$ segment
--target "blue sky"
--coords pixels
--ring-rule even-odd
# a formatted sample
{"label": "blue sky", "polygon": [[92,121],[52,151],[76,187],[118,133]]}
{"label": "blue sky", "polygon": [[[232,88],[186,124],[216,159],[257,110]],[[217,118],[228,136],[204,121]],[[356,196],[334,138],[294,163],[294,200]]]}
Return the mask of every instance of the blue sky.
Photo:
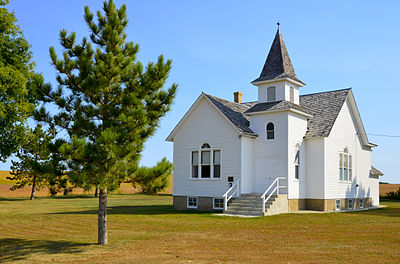
{"label": "blue sky", "polygon": [[[352,87],[367,133],[371,134],[400,135],[400,118],[398,112],[400,92],[399,84],[400,38],[400,1],[200,1],[115,1],[117,6],[126,3],[129,22],[127,31],[128,39],[140,45],[139,60],[145,63],[156,60],[160,53],[174,61],[168,84],[175,82],[179,85],[178,94],[172,109],[162,121],[157,133],[147,142],[141,164],[152,165],[165,156],[172,161],[172,143],[164,142],[167,136],[202,91],[231,100],[235,91],[243,92],[245,101],[257,100],[257,89],[249,83],[259,75],[276,31],[277,19],[281,24],[281,31],[298,77],[308,85],[300,89],[302,94]],[[31,43],[37,72],[42,72],[46,80],[54,84],[56,72],[50,63],[48,48],[53,45],[60,52],[58,36],[60,29],[77,32],[77,40],[88,35],[88,29],[83,19],[84,6],[88,4],[92,12],[102,8],[102,1],[60,0],[12,0],[7,8],[14,11],[27,40]],[[387,137],[369,136],[370,141],[379,145],[372,153],[373,164],[386,174],[380,180],[400,184],[400,176],[397,164],[400,158],[400,137]],[[0,166],[4,170],[9,169],[10,161]]]}

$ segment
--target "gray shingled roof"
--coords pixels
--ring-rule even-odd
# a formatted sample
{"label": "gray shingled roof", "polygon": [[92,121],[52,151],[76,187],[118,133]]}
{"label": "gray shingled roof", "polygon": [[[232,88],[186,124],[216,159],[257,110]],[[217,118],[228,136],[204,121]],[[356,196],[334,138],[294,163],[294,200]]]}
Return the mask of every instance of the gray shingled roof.
{"label": "gray shingled roof", "polygon": [[304,84],[303,82],[298,79],[294,69],[279,29],[279,28],[278,29],[268,55],[266,61],[259,77],[252,82],[255,82],[276,79],[287,77]]}
{"label": "gray shingled roof", "polygon": [[377,169],[373,166],[371,166],[370,174],[376,176],[382,176],[383,174],[382,172]]}
{"label": "gray shingled roof", "polygon": [[351,89],[347,89],[325,92],[318,93],[305,95],[300,96],[300,105],[306,109],[313,117],[309,118],[308,123],[308,130],[306,133],[305,137],[312,137],[329,136],[330,132],[339,113],[346,99],[348,94]]}
{"label": "gray shingled roof", "polygon": [[249,127],[249,117],[243,113],[247,110],[255,103],[247,103],[241,104],[225,100],[211,95],[205,94],[217,107],[240,131],[246,134],[257,136]]}
{"label": "gray shingled roof", "polygon": [[282,101],[271,102],[259,103],[256,104],[245,112],[245,114],[247,114],[257,112],[263,112],[274,111],[287,110],[294,109],[307,113],[309,112],[306,109],[299,105],[286,100],[282,100]]}
{"label": "gray shingled roof", "polygon": [[249,117],[246,113],[258,112],[256,111],[283,110],[296,109],[312,115],[308,120],[308,129],[304,137],[313,137],[328,136],[341,109],[351,89],[347,89],[304,95],[300,96],[300,106],[287,101],[283,101],[264,103],[251,102],[239,104],[206,94],[205,94],[230,121],[243,133],[257,136],[249,127]]}

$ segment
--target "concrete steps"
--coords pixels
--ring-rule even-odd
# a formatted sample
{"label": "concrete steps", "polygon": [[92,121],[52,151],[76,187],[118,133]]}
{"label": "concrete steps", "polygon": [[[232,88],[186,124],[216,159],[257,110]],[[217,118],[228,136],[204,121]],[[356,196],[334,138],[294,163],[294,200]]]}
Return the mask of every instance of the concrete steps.
{"label": "concrete steps", "polygon": [[[262,211],[262,199],[260,198],[261,194],[243,194],[238,198],[233,198],[228,206],[227,210],[223,210],[225,214],[235,215],[256,216],[264,216],[264,213]],[[272,206],[274,202],[278,195],[273,195],[266,204],[265,208],[267,213],[268,209]]]}

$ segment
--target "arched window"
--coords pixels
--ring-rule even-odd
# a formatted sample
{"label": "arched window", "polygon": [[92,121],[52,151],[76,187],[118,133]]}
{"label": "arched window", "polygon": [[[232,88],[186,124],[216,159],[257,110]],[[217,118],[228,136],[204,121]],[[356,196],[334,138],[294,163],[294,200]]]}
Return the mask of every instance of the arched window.
{"label": "arched window", "polygon": [[271,121],[270,123],[268,123],[266,127],[267,139],[274,139],[274,125]]}
{"label": "arched window", "polygon": [[295,162],[294,160],[295,168],[295,179],[297,179],[298,181],[299,177],[299,168],[300,156],[300,152],[299,148],[297,148],[295,154],[296,152],[295,157]]}
{"label": "arched window", "polygon": [[210,145],[208,143],[204,143],[201,148],[203,149],[206,148],[210,148]]}
{"label": "arched window", "polygon": [[347,181],[352,181],[352,156],[349,152],[348,148],[346,146],[341,154],[340,152],[339,155],[339,180],[342,181],[349,182]]}
{"label": "arched window", "polygon": [[200,149],[191,152],[192,169],[191,178],[205,178],[203,179],[212,178],[221,178],[221,150],[212,148],[209,143],[202,144]]}

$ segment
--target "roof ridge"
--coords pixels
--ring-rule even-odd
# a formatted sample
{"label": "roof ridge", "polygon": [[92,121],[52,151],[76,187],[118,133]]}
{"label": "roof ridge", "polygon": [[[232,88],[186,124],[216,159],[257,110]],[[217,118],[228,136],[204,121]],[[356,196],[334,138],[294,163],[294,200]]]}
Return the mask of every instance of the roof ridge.
{"label": "roof ridge", "polygon": [[350,87],[348,88],[346,88],[334,90],[329,91],[319,92],[307,94],[300,95],[299,97],[301,97],[313,95],[327,93],[336,92],[348,90],[352,90],[352,88]]}

